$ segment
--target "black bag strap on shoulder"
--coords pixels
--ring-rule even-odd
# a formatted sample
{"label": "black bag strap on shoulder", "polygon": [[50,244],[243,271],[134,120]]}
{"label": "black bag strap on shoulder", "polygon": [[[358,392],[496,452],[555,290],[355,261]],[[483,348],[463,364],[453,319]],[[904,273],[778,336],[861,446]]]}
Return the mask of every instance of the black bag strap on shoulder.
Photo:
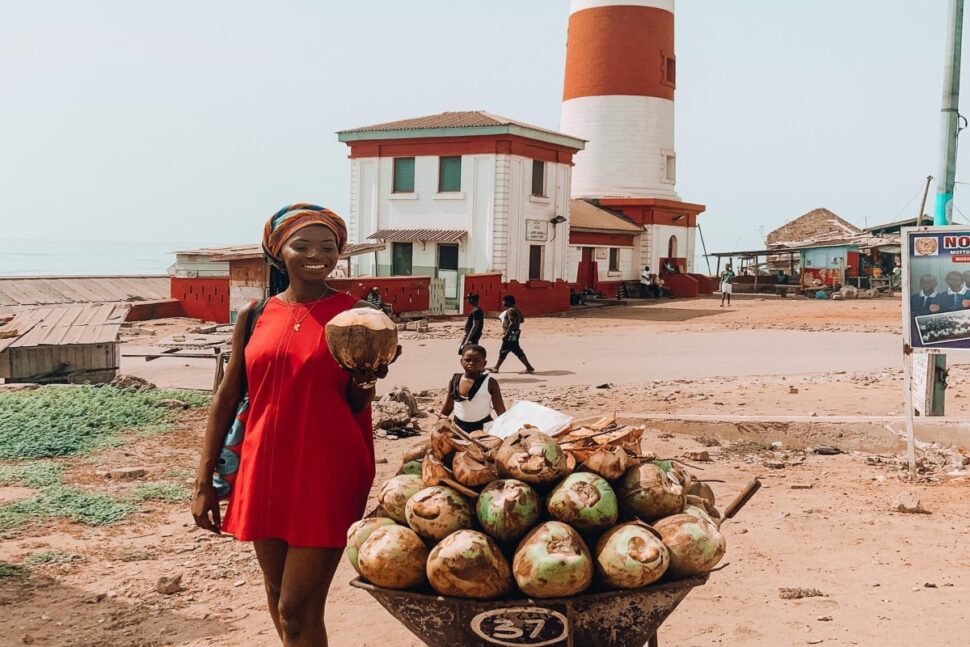
{"label": "black bag strap on shoulder", "polygon": [[[247,311],[246,318],[242,351],[245,358],[245,349],[251,338],[255,328],[258,319],[267,305],[268,298],[257,302]],[[243,394],[245,395],[248,389],[245,367],[244,365],[242,376]]]}

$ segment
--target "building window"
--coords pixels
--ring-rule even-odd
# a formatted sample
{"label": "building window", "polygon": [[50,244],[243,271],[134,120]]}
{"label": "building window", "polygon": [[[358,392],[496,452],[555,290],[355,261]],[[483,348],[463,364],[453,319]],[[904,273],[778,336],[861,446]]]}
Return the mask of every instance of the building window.
{"label": "building window", "polygon": [[531,195],[539,197],[546,197],[545,186],[545,162],[538,160],[533,160],[532,179],[532,186]]}
{"label": "building window", "polygon": [[392,261],[391,274],[395,276],[408,276],[412,275],[413,265],[413,244],[409,242],[404,243],[394,242],[392,245]]}
{"label": "building window", "polygon": [[676,236],[672,235],[668,242],[668,259],[674,259],[678,258],[678,241]]}
{"label": "building window", "polygon": [[543,251],[544,245],[530,245],[529,264],[529,280],[542,280]]}
{"label": "building window", "polygon": [[458,271],[458,244],[438,244],[438,270],[449,270]]}
{"label": "building window", "polygon": [[663,152],[663,179],[665,182],[674,183],[676,182],[676,155],[670,152]]}
{"label": "building window", "polygon": [[617,248],[610,248],[609,253],[609,272],[620,272],[620,250]]}
{"label": "building window", "polygon": [[393,193],[414,193],[415,168],[415,157],[402,157],[393,159]]}
{"label": "building window", "polygon": [[676,85],[676,58],[668,56],[665,62],[665,78],[668,83],[672,85]]}
{"label": "building window", "polygon": [[461,156],[439,157],[439,167],[438,192],[457,192],[461,191]]}

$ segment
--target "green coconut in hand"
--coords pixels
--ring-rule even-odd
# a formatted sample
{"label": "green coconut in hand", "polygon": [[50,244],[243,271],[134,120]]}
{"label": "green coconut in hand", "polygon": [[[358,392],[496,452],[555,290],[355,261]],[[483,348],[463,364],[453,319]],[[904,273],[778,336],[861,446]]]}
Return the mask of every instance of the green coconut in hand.
{"label": "green coconut in hand", "polygon": [[701,517],[690,514],[678,514],[658,521],[653,526],[659,533],[670,554],[669,573],[675,577],[688,577],[710,571],[722,558],[726,550],[726,542],[724,537],[713,523]]}
{"label": "green coconut in hand", "polygon": [[513,541],[518,539],[537,523],[541,513],[540,500],[535,491],[526,483],[513,479],[504,479],[491,482],[482,490],[477,500],[476,513],[480,525],[489,535],[501,541]]}
{"label": "green coconut in hand", "polygon": [[351,564],[356,571],[360,574],[360,569],[358,563],[358,555],[360,547],[370,536],[376,530],[381,527],[389,525],[395,525],[394,520],[386,517],[369,517],[356,522],[348,529],[346,553]]}
{"label": "green coconut in hand", "polygon": [[632,521],[613,527],[601,536],[597,544],[595,554],[598,572],[603,583],[612,588],[629,589],[644,587],[660,579],[667,570],[669,563],[669,552],[656,531],[645,523],[638,521]]}
{"label": "green coconut in hand", "polygon": [[388,516],[398,523],[405,523],[405,508],[408,500],[415,494],[426,487],[420,476],[406,474],[393,477],[383,484],[378,494],[378,501]]}
{"label": "green coconut in hand", "polygon": [[473,524],[473,515],[470,505],[457,491],[445,486],[434,486],[423,489],[412,496],[406,504],[405,516],[408,524],[422,538],[436,542],[441,540],[457,530],[470,528]]}
{"label": "green coconut in hand", "polygon": [[495,541],[483,533],[472,530],[459,530],[449,535],[433,548],[427,561],[427,575],[430,585],[441,595],[466,598],[487,599],[502,596],[512,588],[512,577],[509,565]]}
{"label": "green coconut in hand", "polygon": [[576,472],[568,476],[559,483],[549,496],[547,502],[547,511],[552,518],[570,525],[582,532],[603,530],[615,525],[618,514],[618,503],[614,491],[605,479],[590,472]]}
{"label": "green coconut in hand", "polygon": [[513,575],[520,589],[527,595],[539,598],[566,597],[582,592],[591,585],[593,574],[593,560],[585,543],[576,530],[566,524],[556,521],[548,521],[536,527],[520,542],[513,559]]}

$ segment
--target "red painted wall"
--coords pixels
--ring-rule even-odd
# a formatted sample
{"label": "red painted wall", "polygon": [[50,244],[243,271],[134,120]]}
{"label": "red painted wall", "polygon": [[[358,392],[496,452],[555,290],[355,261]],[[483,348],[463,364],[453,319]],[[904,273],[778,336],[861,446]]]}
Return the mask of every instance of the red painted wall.
{"label": "red painted wall", "polygon": [[229,323],[230,319],[229,296],[229,278],[187,278],[171,277],[171,297],[181,302],[184,312],[184,316],[219,323]]}
{"label": "red painted wall", "polygon": [[178,317],[185,317],[187,316],[181,302],[176,299],[134,302],[130,309],[125,321],[145,321],[155,319]]}
{"label": "red painted wall", "polygon": [[715,281],[710,277],[700,274],[692,273],[688,275],[697,281],[700,294],[705,294],[709,295],[714,293],[715,285]]}
{"label": "red painted wall", "polygon": [[329,279],[328,283],[333,289],[347,292],[363,300],[372,287],[378,287],[383,301],[390,304],[395,313],[427,311],[430,307],[430,277],[410,276],[403,277],[358,277],[347,279]]}
{"label": "red painted wall", "polygon": [[[480,298],[480,307],[487,312],[495,312],[502,309],[501,297],[507,294],[515,297],[517,306],[527,317],[568,311],[570,307],[569,294],[569,284],[563,281],[529,281],[525,283],[514,281],[503,283],[500,274],[470,274],[465,276],[464,287],[464,294],[478,293]],[[471,310],[467,302],[463,305],[465,314]]]}
{"label": "red painted wall", "polygon": [[696,298],[699,293],[699,283],[693,276],[685,274],[675,274],[665,273],[661,277],[672,292],[672,296],[676,298]]}

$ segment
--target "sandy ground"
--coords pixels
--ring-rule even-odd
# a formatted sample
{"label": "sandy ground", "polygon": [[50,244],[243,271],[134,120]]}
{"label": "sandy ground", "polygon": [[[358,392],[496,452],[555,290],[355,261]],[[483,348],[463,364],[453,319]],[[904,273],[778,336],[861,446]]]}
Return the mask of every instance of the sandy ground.
{"label": "sandy ground", "polygon": [[[529,319],[528,338],[559,346],[558,360],[572,355],[561,350],[615,336],[633,335],[645,345],[683,340],[684,348],[707,335],[728,335],[718,352],[731,353],[736,337],[773,332],[783,339],[770,371],[720,374],[722,363],[693,378],[688,372],[715,359],[693,354],[679,357],[680,376],[607,379],[609,388],[577,376],[565,382],[509,374],[500,376],[507,399],[530,398],[579,416],[611,410],[674,418],[652,422],[643,447],[664,456],[682,456],[687,450],[708,449],[714,460],[694,473],[710,480],[722,507],[755,475],[765,486],[724,530],[728,541],[727,566],[687,597],[660,630],[661,645],[964,645],[970,590],[963,573],[970,554],[965,538],[967,477],[947,477],[947,468],[928,472],[918,485],[903,481],[905,473],[891,456],[900,454],[901,442],[880,424],[827,423],[827,416],[899,416],[901,377],[895,357],[883,358],[883,365],[850,369],[856,335],[863,340],[898,334],[898,301],[829,302],[736,300],[736,307],[722,311],[710,300],[637,308],[615,308],[567,318]],[[147,503],[124,523],[94,529],[62,521],[33,525],[0,545],[0,560],[17,563],[33,552],[53,549],[82,556],[81,561],[32,567],[29,579],[0,578],[0,645],[145,646],[258,646],[274,644],[273,629],[264,608],[259,572],[249,546],[194,529],[184,504]],[[175,431],[69,461],[68,480],[84,487],[120,494],[138,483],[104,481],[95,471],[131,465],[148,468],[147,481],[186,481],[194,468],[204,412],[187,412]],[[333,646],[421,645],[366,593],[348,586],[353,570],[341,563],[326,612]],[[426,348],[454,343],[440,326],[427,335],[405,334],[405,347],[426,354],[425,372],[435,373],[421,404],[431,406],[441,398],[434,386],[453,369]],[[815,348],[826,370],[791,371],[789,348],[805,335],[835,335],[842,342]],[[948,413],[966,419],[968,370],[961,366],[951,371]],[[378,484],[391,475],[409,442],[378,439]],[[907,515],[889,511],[892,498],[907,489],[917,495],[931,514]],[[748,418],[763,415],[793,422],[704,424],[674,420],[687,415]],[[591,358],[590,374],[623,374],[624,357],[614,353]],[[185,591],[167,596],[153,591],[158,576],[182,573]],[[851,452],[824,457],[796,450],[822,440]],[[824,595],[791,601],[779,597],[783,586],[818,590]],[[795,424],[796,416],[819,417],[819,423]],[[955,443],[970,447],[970,438],[958,431]],[[883,353],[897,354],[898,335]],[[777,470],[765,464],[780,459],[786,466]],[[783,446],[773,453],[765,447],[776,440]]]}

